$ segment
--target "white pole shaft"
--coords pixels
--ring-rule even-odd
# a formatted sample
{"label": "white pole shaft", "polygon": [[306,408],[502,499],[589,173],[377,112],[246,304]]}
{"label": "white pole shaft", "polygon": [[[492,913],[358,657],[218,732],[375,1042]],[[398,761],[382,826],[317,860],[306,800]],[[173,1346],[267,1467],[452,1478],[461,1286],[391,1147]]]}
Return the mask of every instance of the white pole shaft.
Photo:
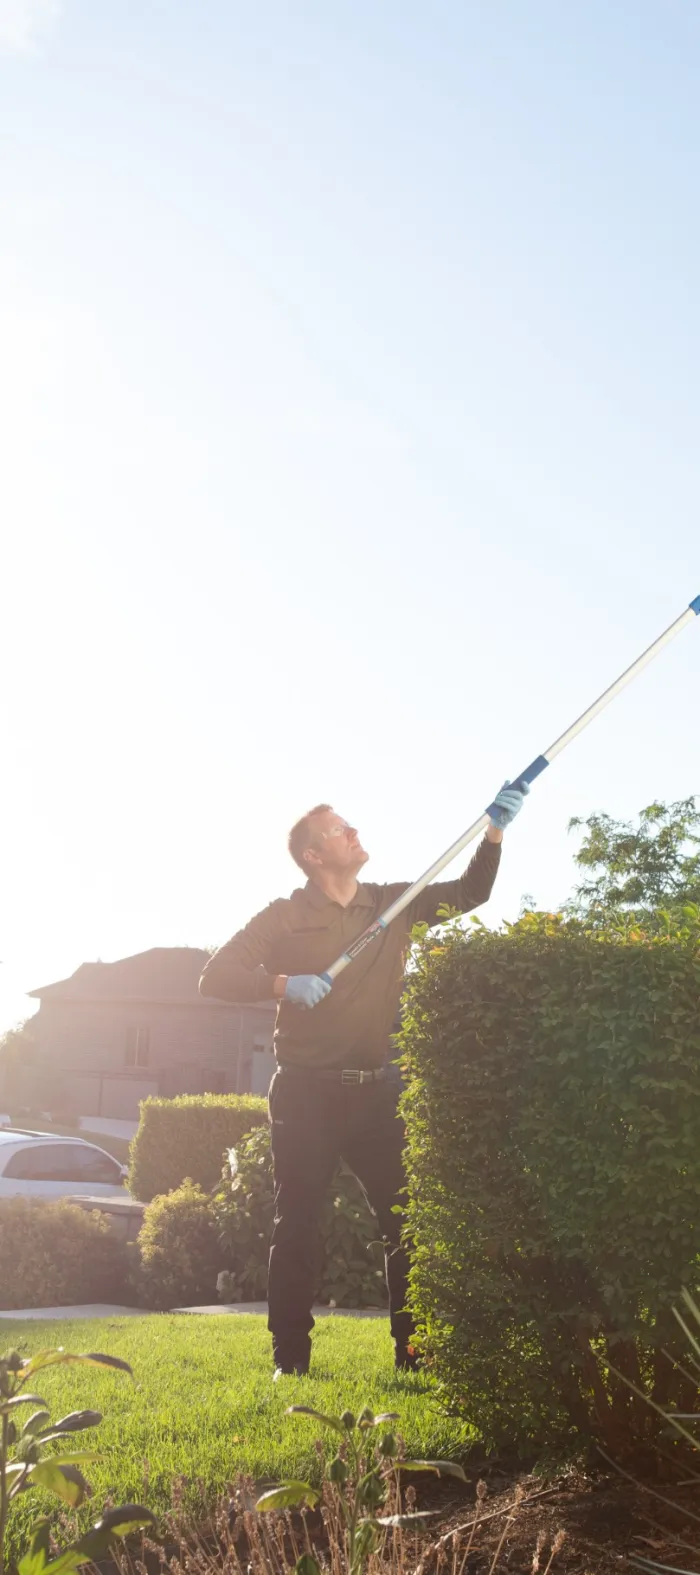
{"label": "white pole shaft", "polygon": [[693,621],[696,615],[696,607],[692,602],[684,613],[668,627],[660,637],[630,666],[558,740],[545,751],[545,758],[549,763],[634,679],[687,624]]}
{"label": "white pole shaft", "polygon": [[[544,771],[550,763],[643,669],[684,627],[700,614],[700,596],[697,596],[683,613],[664,632],[543,754],[535,758],[525,770],[511,780],[515,783],[523,781],[529,783]],[[321,976],[331,983],[365,948],[379,938],[383,931],[423,890],[444,869],[487,827],[491,818],[492,805],[380,916]]]}

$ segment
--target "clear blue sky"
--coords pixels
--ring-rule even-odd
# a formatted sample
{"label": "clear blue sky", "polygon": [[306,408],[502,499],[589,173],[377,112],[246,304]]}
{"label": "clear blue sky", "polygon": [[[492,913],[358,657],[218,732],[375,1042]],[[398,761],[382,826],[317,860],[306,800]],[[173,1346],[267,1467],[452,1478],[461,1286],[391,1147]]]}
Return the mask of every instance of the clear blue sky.
{"label": "clear blue sky", "polygon": [[[0,1027],[31,1009],[22,992],[98,956],[109,959],[153,945],[219,943],[267,902],[296,884],[284,833],[308,804],[325,798],[361,827],[375,878],[412,878],[475,817],[502,781],[538,752],[700,591],[699,306],[700,9],[694,1],[551,0],[238,3],[234,0],[0,0],[0,513],[5,533],[0,614],[2,673]],[[539,783],[510,835],[488,919],[516,915],[523,891],[549,907],[566,897],[574,878],[567,818],[601,808],[626,817],[651,800],[700,791],[700,629],[691,628]]]}

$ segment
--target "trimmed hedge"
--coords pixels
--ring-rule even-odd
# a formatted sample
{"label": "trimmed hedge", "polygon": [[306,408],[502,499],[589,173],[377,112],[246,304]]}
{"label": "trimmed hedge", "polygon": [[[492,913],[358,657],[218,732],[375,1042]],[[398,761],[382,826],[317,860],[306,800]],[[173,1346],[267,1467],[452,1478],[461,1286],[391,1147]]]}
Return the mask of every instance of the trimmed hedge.
{"label": "trimmed hedge", "polygon": [[639,1448],[659,1423],[655,1411],[636,1399],[629,1385],[650,1392],[660,1408],[690,1410],[697,1396],[661,1350],[679,1347],[672,1308],[683,1286],[696,1290],[700,1276],[700,910],[687,908],[678,922],[656,916],[647,933],[624,919],[595,931],[553,915],[530,914],[497,934],[482,927],[423,937],[410,980],[401,1041],[411,1079],[403,1102],[408,1128],[409,1226],[414,1242],[412,1296],[423,1337],[444,1396],[477,1426],[489,1447],[557,1448],[581,1435],[601,1439],[608,1449]]}
{"label": "trimmed hedge", "polygon": [[127,1257],[124,1245],[113,1236],[106,1217],[61,1200],[47,1201],[18,1196],[0,1199],[0,1306],[1,1310],[106,1302],[122,1299],[127,1271]]}
{"label": "trimmed hedge", "polygon": [[216,1299],[216,1282],[221,1256],[218,1232],[209,1196],[188,1177],[181,1186],[168,1194],[156,1197],[146,1210],[138,1239],[140,1266],[137,1278],[139,1292],[147,1306],[161,1310],[179,1306],[213,1303]]}
{"label": "trimmed hedge", "polygon": [[159,1195],[168,1193],[190,1178],[206,1191],[211,1191],[220,1179],[226,1150],[236,1145],[246,1133],[268,1121],[266,1099],[248,1095],[207,1095],[184,1095],[170,1100],[150,1097],[142,1103],[139,1128],[132,1142],[129,1188],[135,1198],[148,1203]]}

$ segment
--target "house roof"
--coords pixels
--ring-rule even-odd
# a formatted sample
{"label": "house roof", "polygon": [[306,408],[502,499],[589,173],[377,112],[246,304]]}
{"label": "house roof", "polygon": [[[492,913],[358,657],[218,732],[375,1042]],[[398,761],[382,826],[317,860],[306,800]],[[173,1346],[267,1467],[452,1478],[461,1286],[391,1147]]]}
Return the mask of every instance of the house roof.
{"label": "house roof", "polygon": [[69,978],[40,987],[27,993],[40,1000],[105,1001],[132,1000],[210,1005],[211,1001],[203,1002],[198,991],[199,979],[210,954],[198,947],[157,948],[109,963],[101,962],[84,963]]}

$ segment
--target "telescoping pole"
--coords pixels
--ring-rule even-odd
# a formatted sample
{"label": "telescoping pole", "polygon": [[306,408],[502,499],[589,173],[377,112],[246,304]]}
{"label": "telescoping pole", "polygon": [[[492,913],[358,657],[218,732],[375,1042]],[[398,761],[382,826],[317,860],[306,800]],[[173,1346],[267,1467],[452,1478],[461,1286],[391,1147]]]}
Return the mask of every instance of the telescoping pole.
{"label": "telescoping pole", "polygon": [[[546,750],[535,758],[513,781],[515,785],[533,782],[567,746],[642,670],[684,627],[700,614],[700,594],[686,609],[590,707]],[[440,872],[452,862],[466,846],[485,829],[496,806],[491,805],[412,885],[395,900],[380,918],[364,931],[340,957],[334,961],[322,977],[330,984],[368,946],[378,939],[384,930]]]}

